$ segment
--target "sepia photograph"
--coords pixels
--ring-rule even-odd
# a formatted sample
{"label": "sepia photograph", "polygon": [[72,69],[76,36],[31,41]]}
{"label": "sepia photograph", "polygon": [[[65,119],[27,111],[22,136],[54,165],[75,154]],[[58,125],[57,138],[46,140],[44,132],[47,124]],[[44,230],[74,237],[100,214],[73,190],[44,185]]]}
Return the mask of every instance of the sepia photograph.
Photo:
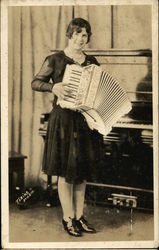
{"label": "sepia photograph", "polygon": [[153,0],[118,0],[87,1],[79,0],[66,1],[50,0],[2,0],[1,9],[1,98],[1,160],[2,234],[2,249],[50,248],[54,249],[89,248],[122,248],[149,248],[157,249],[159,244],[158,159],[158,23],[158,0]]}

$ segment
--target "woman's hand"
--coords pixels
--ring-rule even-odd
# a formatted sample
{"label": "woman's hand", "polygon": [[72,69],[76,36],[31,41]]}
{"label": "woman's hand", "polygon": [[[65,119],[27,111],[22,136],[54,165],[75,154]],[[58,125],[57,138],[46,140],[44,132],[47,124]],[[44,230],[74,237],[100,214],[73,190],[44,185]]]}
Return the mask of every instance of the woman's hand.
{"label": "woman's hand", "polygon": [[59,99],[63,99],[64,100],[69,97],[71,97],[72,92],[68,86],[68,84],[62,82],[58,82],[60,83],[57,83],[53,86],[52,91]]}

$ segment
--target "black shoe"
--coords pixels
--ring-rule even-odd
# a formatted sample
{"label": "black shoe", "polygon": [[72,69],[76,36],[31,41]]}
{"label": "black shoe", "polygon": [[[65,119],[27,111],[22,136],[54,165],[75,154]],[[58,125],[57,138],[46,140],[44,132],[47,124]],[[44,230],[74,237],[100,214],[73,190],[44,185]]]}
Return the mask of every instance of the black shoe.
{"label": "black shoe", "polygon": [[75,220],[70,218],[71,219],[67,222],[63,219],[62,221],[64,228],[68,233],[69,234],[72,236],[78,237],[82,236],[82,233],[81,232],[77,227],[75,223]]}
{"label": "black shoe", "polygon": [[81,232],[92,233],[96,233],[96,230],[89,224],[88,223],[82,215],[81,218],[77,220],[76,221],[76,225]]}

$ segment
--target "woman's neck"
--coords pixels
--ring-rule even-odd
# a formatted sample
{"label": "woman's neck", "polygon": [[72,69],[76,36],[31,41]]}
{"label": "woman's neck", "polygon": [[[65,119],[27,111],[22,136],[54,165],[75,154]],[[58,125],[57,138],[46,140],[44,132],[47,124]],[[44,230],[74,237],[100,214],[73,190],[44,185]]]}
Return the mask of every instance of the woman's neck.
{"label": "woman's neck", "polygon": [[74,48],[71,46],[67,46],[65,49],[65,51],[69,54],[77,56],[83,54],[83,53],[82,49],[78,49]]}
{"label": "woman's neck", "polygon": [[83,49],[77,49],[71,47],[71,46],[67,46],[69,47],[66,47],[64,51],[66,55],[74,60],[74,62],[79,63],[77,64],[82,64],[85,60],[85,55],[82,50]]}

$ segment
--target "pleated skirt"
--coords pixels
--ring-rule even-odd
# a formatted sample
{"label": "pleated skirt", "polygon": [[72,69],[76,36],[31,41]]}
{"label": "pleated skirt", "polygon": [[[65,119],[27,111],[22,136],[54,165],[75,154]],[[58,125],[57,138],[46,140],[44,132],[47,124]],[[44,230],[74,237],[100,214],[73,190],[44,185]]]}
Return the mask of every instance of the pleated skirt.
{"label": "pleated skirt", "polygon": [[76,112],[68,109],[63,109],[57,104],[53,109],[50,114],[48,125],[43,157],[42,169],[45,174],[50,175],[54,175],[58,176],[65,177],[67,183],[71,183],[80,184],[85,180],[89,181],[93,181],[96,179],[96,175],[99,162],[104,157],[104,153],[103,136],[94,130],[90,130],[84,117],[80,112]]}

